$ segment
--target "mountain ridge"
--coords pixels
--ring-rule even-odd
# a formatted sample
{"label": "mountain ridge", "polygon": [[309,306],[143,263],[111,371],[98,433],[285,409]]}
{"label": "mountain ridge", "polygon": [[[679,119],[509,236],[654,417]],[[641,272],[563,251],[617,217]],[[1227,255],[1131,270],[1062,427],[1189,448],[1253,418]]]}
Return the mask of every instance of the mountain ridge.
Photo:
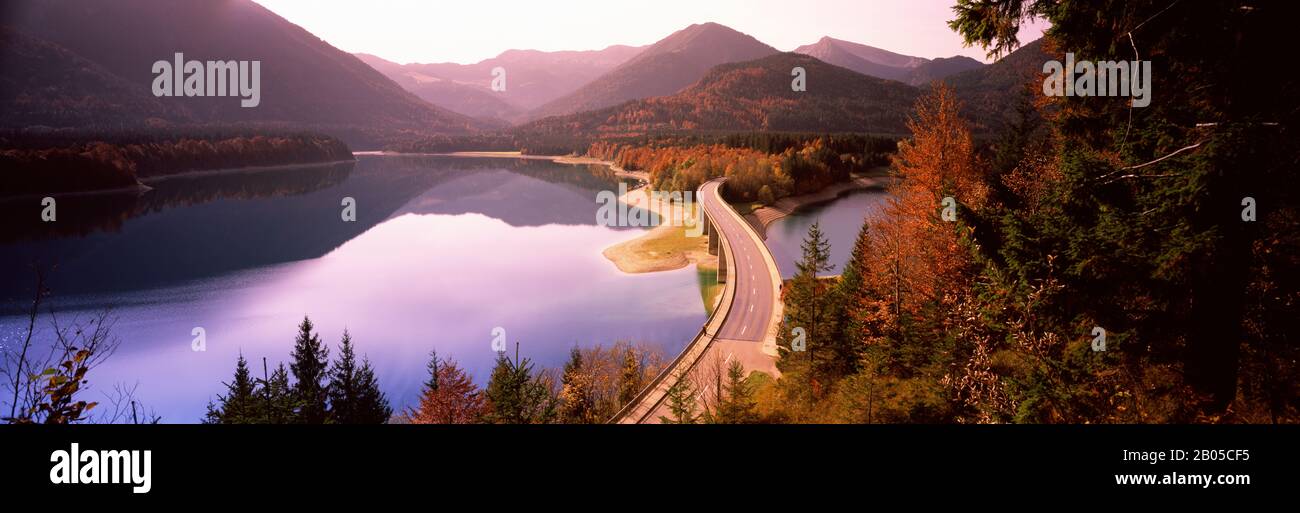
{"label": "mountain ridge", "polygon": [[630,100],[672,94],[694,83],[715,65],[748,60],[778,53],[776,49],[749,35],[716,23],[691,24],[651,45],[634,57],[574,92],[547,103],[530,112],[529,118],[534,119],[604,108]]}

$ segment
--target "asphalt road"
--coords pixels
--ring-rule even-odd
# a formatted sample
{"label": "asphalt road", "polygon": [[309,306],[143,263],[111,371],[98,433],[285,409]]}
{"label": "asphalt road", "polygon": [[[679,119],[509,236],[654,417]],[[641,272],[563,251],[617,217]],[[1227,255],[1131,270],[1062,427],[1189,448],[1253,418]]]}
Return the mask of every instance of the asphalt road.
{"label": "asphalt road", "polygon": [[767,334],[774,303],[771,274],[760,253],[761,249],[740,224],[744,222],[733,215],[723,203],[718,190],[722,182],[709,182],[701,188],[700,202],[709,218],[728,242],[733,252],[736,269],[732,276],[736,281],[736,293],[730,313],[716,336],[722,339],[761,342]]}

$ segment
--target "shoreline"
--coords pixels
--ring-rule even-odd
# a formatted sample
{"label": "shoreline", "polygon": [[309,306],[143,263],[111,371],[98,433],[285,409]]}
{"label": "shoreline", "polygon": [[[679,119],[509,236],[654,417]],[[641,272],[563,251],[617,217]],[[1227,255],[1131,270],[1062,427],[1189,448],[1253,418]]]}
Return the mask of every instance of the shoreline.
{"label": "shoreline", "polygon": [[379,151],[367,151],[353,152],[353,156],[423,156],[473,158],[502,158],[532,160],[546,160],[561,164],[580,165],[602,165],[608,167],[618,175],[636,178],[648,181],[649,175],[646,171],[629,171],[619,166],[615,162],[584,156],[558,155],[538,155],[524,154],[518,151],[465,151],[437,153],[421,152],[394,152],[381,150]]}
{"label": "shoreline", "polygon": [[144,178],[139,181],[146,186],[175,179],[180,179],[211,176],[239,174],[247,173],[252,174],[277,171],[296,168],[306,168],[329,167],[349,163],[356,163],[355,159],[350,160],[341,160],[294,164],[283,164],[200,170],[195,170],[172,174]]}
{"label": "shoreline", "polygon": [[170,180],[222,175],[247,173],[251,174],[276,171],[294,168],[304,168],[327,167],[349,163],[356,163],[354,159],[310,163],[269,165],[184,171],[179,173],[141,178],[137,178],[136,184],[103,189],[80,190],[49,193],[39,193],[0,197],[0,203],[26,200],[34,198],[52,197],[56,198],[67,197],[106,196],[128,194],[141,194],[154,189],[153,185]]}
{"label": "shoreline", "polygon": [[756,231],[762,239],[766,240],[766,229],[775,221],[793,214],[801,209],[819,204],[833,201],[854,192],[868,190],[884,190],[894,181],[889,175],[877,171],[885,168],[877,168],[867,174],[851,177],[850,181],[833,184],[818,191],[801,195],[782,198],[771,205],[761,207],[743,216]]}
{"label": "shoreline", "polygon": [[634,208],[642,208],[658,215],[662,223],[634,237],[609,246],[602,251],[602,255],[613,263],[621,271],[627,274],[641,274],[677,270],[693,264],[702,269],[714,269],[718,267],[717,256],[708,254],[708,237],[686,237],[686,227],[661,220],[672,219],[672,212],[667,211],[664,204],[650,201],[648,185],[642,185],[619,197],[618,201]]}

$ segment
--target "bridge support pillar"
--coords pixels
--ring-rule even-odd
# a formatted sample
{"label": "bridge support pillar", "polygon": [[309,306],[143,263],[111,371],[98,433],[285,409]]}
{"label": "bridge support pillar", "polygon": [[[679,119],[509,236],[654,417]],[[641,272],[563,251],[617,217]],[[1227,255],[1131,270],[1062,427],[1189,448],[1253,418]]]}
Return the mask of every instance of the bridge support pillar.
{"label": "bridge support pillar", "polygon": [[[708,231],[708,253],[711,255],[719,255],[721,246],[718,232],[716,227],[711,227]],[[706,226],[711,226],[711,222],[710,224],[706,224]]]}
{"label": "bridge support pillar", "polygon": [[720,243],[717,250],[718,258],[717,283],[722,284],[726,283],[727,277],[727,261],[724,247]]}

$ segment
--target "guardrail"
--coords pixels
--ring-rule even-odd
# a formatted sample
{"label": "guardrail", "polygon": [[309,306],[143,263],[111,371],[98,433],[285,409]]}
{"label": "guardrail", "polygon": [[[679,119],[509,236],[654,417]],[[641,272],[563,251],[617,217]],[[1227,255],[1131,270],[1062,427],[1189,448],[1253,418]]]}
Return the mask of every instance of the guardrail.
{"label": "guardrail", "polygon": [[[607,423],[642,423],[657,411],[667,394],[667,388],[660,389],[672,375],[676,373],[676,379],[683,379],[696,365],[700,356],[706,351],[729,314],[735,296],[736,282],[734,274],[737,268],[734,261],[734,254],[725,235],[719,234],[721,252],[726,262],[726,281],[721,299],[700,331],[684,349],[631,401],[610,419]],[[726,202],[722,201],[723,208],[740,217]],[[725,178],[718,178],[701,185],[697,193],[708,183],[725,181]],[[678,370],[687,359],[690,363],[683,369]],[[699,209],[704,210],[702,201]],[[747,222],[740,218],[741,223]],[[657,396],[650,400],[651,395]]]}

